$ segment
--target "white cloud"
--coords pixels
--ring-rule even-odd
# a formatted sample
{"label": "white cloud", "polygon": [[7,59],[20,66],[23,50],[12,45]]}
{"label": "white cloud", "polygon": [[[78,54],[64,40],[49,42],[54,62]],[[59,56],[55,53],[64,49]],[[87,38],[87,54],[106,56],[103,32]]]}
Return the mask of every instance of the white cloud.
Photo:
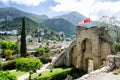
{"label": "white cloud", "polygon": [[82,13],[84,16],[89,17],[89,12],[90,14],[91,19],[96,20],[98,20],[101,16],[105,16],[105,15],[109,16],[113,16],[114,14],[114,17],[116,13],[117,15],[119,11],[120,13],[120,7],[119,9],[120,3],[120,1],[112,2],[108,1],[110,2],[104,2],[106,1],[102,2],[98,0],[53,0],[57,3],[59,3],[55,6],[51,7],[52,9],[52,10],[60,12],[58,11],[76,11]]}
{"label": "white cloud", "polygon": [[0,0],[0,2],[4,3],[5,4],[13,3],[20,4],[28,6],[37,6],[41,3],[47,1],[45,0]]}

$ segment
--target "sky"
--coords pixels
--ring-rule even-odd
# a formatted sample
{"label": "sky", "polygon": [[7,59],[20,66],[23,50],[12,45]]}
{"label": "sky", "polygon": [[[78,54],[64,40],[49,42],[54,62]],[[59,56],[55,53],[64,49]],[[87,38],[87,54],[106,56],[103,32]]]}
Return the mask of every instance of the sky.
{"label": "sky", "polygon": [[23,11],[32,13],[40,15],[48,15],[46,16],[51,17],[64,14],[74,11],[78,12],[85,16],[85,17],[89,17],[89,15],[92,20],[99,20],[100,17],[105,16],[112,16],[119,17],[120,19],[120,0],[0,0],[0,7],[14,7],[18,9],[23,10]]}

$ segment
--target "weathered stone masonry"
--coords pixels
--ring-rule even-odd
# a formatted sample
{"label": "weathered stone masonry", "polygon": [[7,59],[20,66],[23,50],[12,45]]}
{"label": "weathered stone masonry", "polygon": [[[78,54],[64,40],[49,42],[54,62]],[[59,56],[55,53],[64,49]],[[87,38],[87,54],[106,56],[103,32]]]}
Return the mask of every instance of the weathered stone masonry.
{"label": "weathered stone masonry", "polygon": [[110,36],[108,34],[107,30],[106,30],[103,28],[99,28],[95,27],[87,28],[79,26],[77,26],[77,29],[76,40],[73,42],[71,44],[66,50],[67,51],[62,52],[60,56],[53,62],[53,66],[64,65],[68,66],[72,65],[82,70],[88,70],[88,61],[89,59],[93,60],[93,62],[94,70],[99,68],[99,67],[104,63],[102,62],[106,60],[106,56],[108,55],[115,54],[114,48],[112,44]]}

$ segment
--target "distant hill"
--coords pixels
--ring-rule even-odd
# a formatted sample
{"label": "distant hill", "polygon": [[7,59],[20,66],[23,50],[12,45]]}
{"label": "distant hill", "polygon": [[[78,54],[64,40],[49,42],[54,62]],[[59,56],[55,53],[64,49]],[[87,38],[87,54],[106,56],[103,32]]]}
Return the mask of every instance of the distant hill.
{"label": "distant hill", "polygon": [[67,35],[71,35],[75,34],[75,30],[76,28],[73,24],[68,21],[61,18],[57,18],[59,19],[51,19],[45,20],[42,24],[45,26],[49,27],[49,28],[58,32],[62,31],[66,33]]}
{"label": "distant hill", "polygon": [[[17,18],[13,19],[15,20],[2,22],[0,24],[0,30],[12,30],[17,29],[19,33],[21,32],[22,20],[23,17],[21,17]],[[25,18],[26,28],[27,34],[34,34],[38,29],[43,28],[48,30],[48,28],[40,24],[39,24],[32,20],[26,17]]]}
{"label": "distant hill", "polygon": [[[29,24],[28,23],[29,27],[32,27],[34,31],[33,25],[34,26],[36,30],[36,26],[42,24],[47,27],[58,32],[62,31],[66,33],[67,35],[71,35],[75,34],[76,30],[76,26],[78,26],[78,23],[83,20],[87,18],[81,14],[77,12],[70,12],[70,13],[59,16],[54,17],[50,19],[45,15],[37,15],[30,13],[25,12],[20,10],[13,7],[8,7],[4,8],[0,8],[0,22],[2,22],[2,25],[1,23],[0,28],[5,29],[16,29],[16,26],[18,29],[21,23],[21,18],[19,17],[26,17],[27,20]],[[99,23],[96,21],[92,21],[91,19],[91,22],[86,24],[80,26],[92,27],[90,26],[95,26]],[[39,23],[41,24],[36,24]]]}
{"label": "distant hill", "polygon": [[[70,22],[74,25],[77,26],[79,22],[83,21],[83,20],[87,18],[81,14],[77,12],[71,12],[69,13],[64,15],[53,17],[53,19],[61,18],[66,20]],[[91,22],[87,24],[81,25],[84,26],[88,27],[95,26],[99,23],[96,21],[92,21],[91,19]]]}
{"label": "distant hill", "polygon": [[24,16],[29,18],[39,23],[49,18],[45,15],[37,15],[30,13],[25,12],[17,9],[13,7],[7,7],[5,8],[0,8],[0,21],[9,20],[10,21],[16,18],[20,17],[24,17]]}
{"label": "distant hill", "polygon": [[77,12],[70,12],[70,13],[59,16],[54,17],[52,18],[58,19],[56,18],[61,18],[66,20],[70,22],[74,25],[76,26],[78,23],[79,22],[85,19],[87,17],[85,17],[81,14]]}

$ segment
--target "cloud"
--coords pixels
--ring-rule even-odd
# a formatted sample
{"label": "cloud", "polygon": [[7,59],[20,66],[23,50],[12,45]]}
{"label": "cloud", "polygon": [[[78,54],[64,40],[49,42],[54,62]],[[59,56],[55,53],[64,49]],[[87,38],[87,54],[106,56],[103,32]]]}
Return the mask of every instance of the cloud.
{"label": "cloud", "polygon": [[118,0],[117,0],[113,2],[113,0],[104,0],[104,2],[101,0],[53,0],[58,4],[56,5],[51,7],[51,9],[58,12],[63,11],[75,11],[79,12],[84,15],[84,16],[89,17],[89,12],[90,14],[91,19],[96,20],[97,20],[102,16],[107,16],[105,15],[109,16],[113,16],[114,14],[114,17],[116,13],[120,12],[119,5],[120,5],[120,1]]}
{"label": "cloud", "polygon": [[22,5],[31,6],[37,6],[43,2],[48,1],[46,0],[0,0],[0,2],[4,3],[5,4],[13,3]]}

